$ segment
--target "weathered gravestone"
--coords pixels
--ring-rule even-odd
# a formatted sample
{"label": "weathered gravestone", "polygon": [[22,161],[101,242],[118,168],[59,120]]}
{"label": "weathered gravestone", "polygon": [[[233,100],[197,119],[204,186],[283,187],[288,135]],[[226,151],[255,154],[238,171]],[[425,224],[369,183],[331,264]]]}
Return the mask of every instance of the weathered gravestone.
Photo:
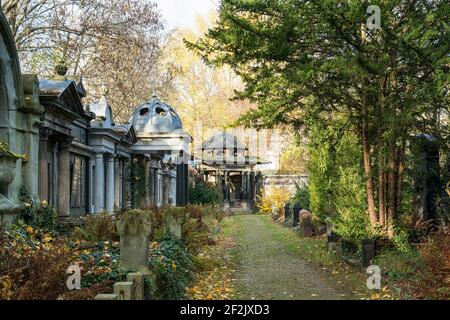
{"label": "weathered gravestone", "polygon": [[370,266],[372,261],[375,257],[375,253],[376,241],[375,239],[363,239],[362,242],[362,268],[366,268]]}
{"label": "weathered gravestone", "polygon": [[414,181],[415,189],[414,208],[417,214],[424,220],[435,220],[437,217],[437,213],[436,202],[440,193],[440,168],[439,159],[440,147],[437,139],[429,135],[422,134],[415,137],[412,143],[412,150],[414,157]]}
{"label": "weathered gravestone", "polygon": [[293,208],[293,227],[297,227],[299,225],[300,219],[300,217],[299,219],[301,209],[300,205],[296,203]]}
{"label": "weathered gravestone", "polygon": [[184,207],[169,207],[164,210],[164,216],[166,227],[167,227],[169,232],[177,239],[182,239],[182,227],[186,220],[186,211]]}
{"label": "weathered gravestone", "polygon": [[140,210],[134,210],[124,213],[116,223],[120,238],[120,263],[122,268],[127,271],[137,271],[148,272],[149,243],[152,232],[152,218],[149,212],[147,212]]}
{"label": "weathered gravestone", "polygon": [[302,210],[300,211],[301,221],[301,225],[304,237],[312,237],[313,235],[312,216],[311,212],[310,212],[306,210]]}
{"label": "weathered gravestone", "polygon": [[285,204],[284,210],[285,216],[284,221],[286,222],[290,220],[291,216],[291,207],[289,202]]}

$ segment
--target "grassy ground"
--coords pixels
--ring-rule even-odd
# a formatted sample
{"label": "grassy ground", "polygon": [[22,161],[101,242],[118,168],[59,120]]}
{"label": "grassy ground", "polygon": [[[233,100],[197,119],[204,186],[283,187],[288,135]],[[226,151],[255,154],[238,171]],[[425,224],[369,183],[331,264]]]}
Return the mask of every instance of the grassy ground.
{"label": "grassy ground", "polygon": [[225,218],[222,224],[223,231],[216,246],[207,248],[202,257],[204,266],[197,279],[192,295],[193,299],[351,299],[390,298],[385,292],[371,294],[366,287],[367,276],[347,265],[336,260],[333,255],[329,254],[324,240],[300,238],[297,232],[293,230],[274,223],[269,216],[241,215]]}

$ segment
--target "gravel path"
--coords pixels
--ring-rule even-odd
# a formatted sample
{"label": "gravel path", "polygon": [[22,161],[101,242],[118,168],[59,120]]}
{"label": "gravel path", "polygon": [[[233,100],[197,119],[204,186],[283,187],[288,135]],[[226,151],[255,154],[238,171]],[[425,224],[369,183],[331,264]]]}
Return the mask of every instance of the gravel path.
{"label": "gravel path", "polygon": [[293,246],[298,246],[298,240],[292,236],[293,231],[273,224],[268,217],[252,215],[238,215],[230,218],[236,229],[235,236],[237,244],[234,254],[237,269],[235,274],[236,284],[239,294],[239,299],[248,299],[303,300],[310,299],[314,300],[347,299],[352,298],[348,293],[338,289],[333,280],[327,272],[309,263],[302,260],[301,256],[292,250]]}

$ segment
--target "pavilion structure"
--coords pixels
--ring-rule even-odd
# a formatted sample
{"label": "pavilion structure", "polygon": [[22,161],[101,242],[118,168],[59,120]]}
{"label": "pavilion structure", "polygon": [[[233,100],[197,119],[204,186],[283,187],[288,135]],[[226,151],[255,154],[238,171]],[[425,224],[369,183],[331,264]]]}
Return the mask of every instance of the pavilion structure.
{"label": "pavilion structure", "polygon": [[257,200],[257,196],[261,194],[262,186],[262,174],[254,169],[256,165],[267,164],[268,162],[255,156],[249,155],[248,148],[241,143],[237,137],[225,131],[221,131],[208,139],[202,144],[200,152],[201,152],[200,163],[198,170],[203,181],[220,187],[224,200],[223,205],[225,209],[251,211],[255,210],[255,204]]}

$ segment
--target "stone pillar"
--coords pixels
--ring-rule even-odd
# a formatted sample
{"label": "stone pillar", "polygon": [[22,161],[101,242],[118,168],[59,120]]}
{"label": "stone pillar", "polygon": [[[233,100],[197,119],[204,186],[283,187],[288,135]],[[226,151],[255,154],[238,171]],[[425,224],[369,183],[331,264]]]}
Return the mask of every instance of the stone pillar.
{"label": "stone pillar", "polygon": [[168,201],[169,195],[169,177],[167,173],[167,172],[163,174],[162,188],[163,198],[163,205],[166,205],[170,202]]}
{"label": "stone pillar", "polygon": [[91,157],[90,156],[88,163],[88,193],[89,205],[89,209],[88,213],[90,214],[94,214],[95,212],[94,200],[95,194],[95,177],[94,172],[95,162],[95,158]]}
{"label": "stone pillar", "polygon": [[177,193],[176,186],[176,178],[172,177],[171,176],[170,183],[171,187],[169,188],[171,189],[170,194],[171,198],[171,202],[170,204],[174,206],[176,205],[176,196],[177,198],[176,191]]}
{"label": "stone pillar", "polygon": [[[157,201],[156,200],[156,187],[155,189],[156,176],[155,171],[152,167],[150,170],[150,176],[149,187],[151,204],[155,205]],[[153,163],[152,161],[151,163]]]}
{"label": "stone pillar", "polygon": [[66,218],[70,217],[70,153],[70,146],[71,140],[68,138],[66,138],[59,143],[58,174],[58,213],[60,218]]}
{"label": "stone pillar", "polygon": [[111,155],[112,156],[108,156],[107,162],[106,173],[106,200],[105,209],[107,213],[113,213],[114,211],[115,182],[114,179],[114,163],[115,161],[113,156]]}
{"label": "stone pillar", "polygon": [[121,163],[117,157],[114,161],[114,208],[115,210],[119,210],[121,206],[120,205],[120,199],[121,199],[120,195],[120,191],[121,185],[120,180],[122,175],[121,172]]}
{"label": "stone pillar", "polygon": [[105,211],[105,205],[104,201],[105,197],[105,185],[104,162],[104,157],[103,153],[98,153],[95,157],[95,178],[94,191],[95,189],[94,196],[94,209],[95,213],[101,213]]}
{"label": "stone pillar", "polygon": [[251,172],[249,176],[250,180],[249,185],[250,188],[249,193],[250,197],[249,197],[251,202],[252,201],[255,199],[255,176],[254,172]]}
{"label": "stone pillar", "polygon": [[150,191],[150,185],[151,177],[150,179],[151,163],[151,159],[146,157],[145,160],[145,203],[145,207],[149,207],[151,206]]}
{"label": "stone pillar", "polygon": [[128,186],[127,167],[127,160],[124,160],[122,163],[122,190],[121,194],[122,200],[122,209],[127,209],[127,204],[128,198],[127,200],[128,192]]}
{"label": "stone pillar", "polygon": [[48,130],[42,130],[40,135],[39,156],[39,187],[38,185],[39,191],[39,196],[41,201],[49,201],[48,184]]}

